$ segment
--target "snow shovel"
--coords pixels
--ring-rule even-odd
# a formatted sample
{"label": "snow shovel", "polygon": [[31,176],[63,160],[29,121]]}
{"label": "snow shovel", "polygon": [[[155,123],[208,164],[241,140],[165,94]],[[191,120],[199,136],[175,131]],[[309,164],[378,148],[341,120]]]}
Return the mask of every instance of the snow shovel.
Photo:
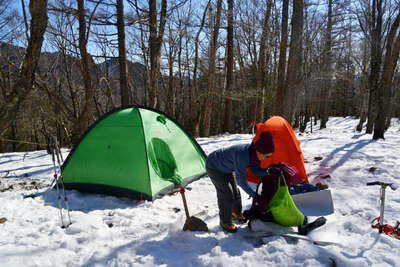
{"label": "snow shovel", "polygon": [[180,187],[179,190],[180,194],[181,194],[185,211],[186,216],[186,220],[183,229],[185,231],[187,230],[192,231],[208,231],[208,228],[206,223],[200,219],[194,216],[190,216],[187,204],[185,195],[185,191],[184,187]]}

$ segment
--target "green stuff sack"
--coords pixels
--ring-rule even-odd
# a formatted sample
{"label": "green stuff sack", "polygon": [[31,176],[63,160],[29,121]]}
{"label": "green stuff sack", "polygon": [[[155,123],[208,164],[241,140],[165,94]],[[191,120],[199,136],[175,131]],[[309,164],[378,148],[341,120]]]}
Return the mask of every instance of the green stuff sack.
{"label": "green stuff sack", "polygon": [[[285,179],[281,176],[279,179],[279,184],[278,188],[276,192],[272,198],[269,205],[269,211],[271,212],[275,222],[285,227],[298,226],[302,225],[304,221],[304,216],[300,210],[298,209],[291,196],[288,187],[285,182]],[[282,186],[282,179],[284,184]]]}

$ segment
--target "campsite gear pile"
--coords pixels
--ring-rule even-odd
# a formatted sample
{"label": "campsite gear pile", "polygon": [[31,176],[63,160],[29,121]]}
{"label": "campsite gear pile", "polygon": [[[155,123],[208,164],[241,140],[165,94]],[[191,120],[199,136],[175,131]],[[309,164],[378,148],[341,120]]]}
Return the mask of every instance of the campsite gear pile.
{"label": "campsite gear pile", "polygon": [[393,183],[386,183],[378,181],[373,182],[367,183],[367,186],[379,185],[380,187],[380,216],[375,218],[372,222],[372,228],[378,229],[379,233],[384,233],[392,237],[400,240],[400,222],[398,221],[397,221],[395,226],[392,226],[388,224],[384,224],[384,215],[385,195],[385,191],[387,187],[391,188],[394,192],[397,188],[397,186]]}
{"label": "campsite gear pile", "polygon": [[[133,106],[115,109],[106,114],[95,122],[72,150],[61,167],[61,155],[58,143],[55,138],[50,139],[48,151],[52,154],[55,186],[57,190],[61,221],[63,229],[71,224],[70,212],[65,189],[74,189],[84,192],[114,195],[120,197],[127,197],[139,200],[153,200],[172,191],[179,192],[182,198],[185,211],[186,219],[183,230],[198,231],[208,231],[207,223],[194,216],[190,216],[185,194],[184,186],[206,174],[205,166],[206,155],[197,142],[175,121],[163,113],[154,109],[138,106]],[[258,124],[256,138],[266,131],[271,131],[274,136],[277,153],[274,153],[273,162],[262,162],[262,167],[266,167],[274,163],[288,162],[297,168],[300,174],[297,178],[301,182],[307,182],[302,153],[297,139],[292,129],[285,119],[281,117],[273,117],[263,124]],[[296,226],[303,225],[306,217],[298,210],[289,193],[287,183],[285,179],[286,173],[279,172],[279,176],[276,185],[277,190],[267,210],[279,224],[286,226]],[[318,226],[321,220],[309,225],[307,229]],[[283,207],[290,211],[282,213]]]}
{"label": "campsite gear pile", "polygon": [[184,186],[206,174],[205,165],[206,155],[194,138],[188,134],[184,128],[171,118],[157,110],[140,106],[133,106],[115,109],[106,114],[95,122],[71,151],[61,168],[63,180],[66,189],[73,189],[83,192],[112,195],[120,197],[126,197],[137,200],[153,200],[174,190],[175,184],[170,182],[180,177],[182,186]]}

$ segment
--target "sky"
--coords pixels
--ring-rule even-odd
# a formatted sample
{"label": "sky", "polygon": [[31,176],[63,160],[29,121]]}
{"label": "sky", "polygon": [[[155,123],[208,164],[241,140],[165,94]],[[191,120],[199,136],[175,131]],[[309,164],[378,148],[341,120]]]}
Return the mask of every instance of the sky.
{"label": "sky", "polygon": [[[68,228],[62,229],[56,190],[49,190],[55,171],[50,156],[44,151],[9,153],[0,154],[0,216],[8,220],[0,225],[0,266],[178,266],[331,266],[333,261],[339,266],[400,266],[399,257],[400,241],[383,234],[371,228],[371,221],[379,215],[379,186],[366,186],[366,182],[379,181],[400,184],[400,122],[395,119],[384,140],[372,140],[371,135],[355,132],[358,120],[351,117],[341,118],[329,118],[326,129],[301,134],[297,133],[305,159],[305,166],[311,183],[322,181],[329,185],[334,202],[335,212],[327,217],[327,224],[318,230],[323,237],[339,245],[319,246],[307,241],[275,236],[262,239],[249,237],[247,225],[240,225],[238,233],[232,234],[221,231],[219,225],[216,192],[208,176],[190,184],[186,193],[190,214],[199,217],[207,223],[210,232],[198,232],[182,231],[185,218],[180,195],[165,196],[152,202],[146,201],[140,202],[116,197],[91,194],[83,194],[73,190],[66,190],[72,223]],[[252,134],[226,134],[197,140],[207,154],[217,149],[235,144],[251,142]],[[393,225],[400,219],[400,190],[394,191],[388,188],[386,192],[385,223]],[[242,202],[246,209],[251,203],[242,190]],[[23,195],[42,192],[38,197],[24,199]],[[330,178],[320,180],[320,174],[329,174]],[[63,149],[64,160],[70,150]],[[63,210],[64,220],[68,220],[67,212]]]}

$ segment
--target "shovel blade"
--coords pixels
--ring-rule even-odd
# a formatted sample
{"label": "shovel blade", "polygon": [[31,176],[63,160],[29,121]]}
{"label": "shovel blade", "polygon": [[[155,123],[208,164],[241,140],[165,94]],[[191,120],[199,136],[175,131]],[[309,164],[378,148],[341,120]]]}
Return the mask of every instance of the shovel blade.
{"label": "shovel blade", "polygon": [[194,216],[189,217],[191,218],[186,219],[183,229],[185,232],[186,230],[193,231],[203,231],[208,232],[208,228],[206,223],[200,219]]}

